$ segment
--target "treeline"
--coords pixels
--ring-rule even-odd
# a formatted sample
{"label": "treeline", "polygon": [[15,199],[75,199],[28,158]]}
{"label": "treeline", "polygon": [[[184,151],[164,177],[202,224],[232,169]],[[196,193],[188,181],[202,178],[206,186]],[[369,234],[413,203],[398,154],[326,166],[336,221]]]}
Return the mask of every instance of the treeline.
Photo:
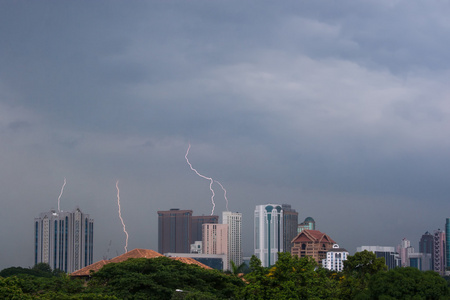
{"label": "treeline", "polygon": [[364,251],[348,257],[343,272],[335,272],[319,267],[311,257],[300,258],[293,257],[288,253],[280,253],[277,263],[272,268],[264,268],[256,257],[252,257],[249,271],[246,275],[238,274],[236,268],[228,274],[215,270],[206,270],[194,265],[190,265],[164,257],[150,259],[140,258],[106,265],[88,280],[72,278],[65,274],[51,269],[45,264],[38,264],[33,269],[17,268],[7,268],[0,272],[0,299],[251,299],[405,299],[450,299],[449,287],[446,280],[433,271],[422,272],[413,268],[399,268],[387,271],[383,258],[378,258],[371,252]]}

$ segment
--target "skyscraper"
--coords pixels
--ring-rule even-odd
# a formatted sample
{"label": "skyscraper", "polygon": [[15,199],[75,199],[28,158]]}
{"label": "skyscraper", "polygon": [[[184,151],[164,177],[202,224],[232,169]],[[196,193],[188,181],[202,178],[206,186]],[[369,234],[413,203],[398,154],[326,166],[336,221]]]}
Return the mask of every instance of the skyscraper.
{"label": "skyscraper", "polygon": [[202,244],[203,254],[223,254],[228,255],[228,224],[202,224],[203,230]]}
{"label": "skyscraper", "polygon": [[191,227],[191,237],[190,244],[194,244],[197,241],[202,241],[202,225],[205,224],[218,224],[219,218],[219,216],[215,215],[211,215],[207,216],[192,216],[191,219],[192,226]]}
{"label": "skyscraper", "polygon": [[446,266],[449,267],[450,267],[450,218],[446,218],[445,232],[446,238]]}
{"label": "skyscraper", "polygon": [[225,269],[230,269],[230,261],[233,261],[238,267],[243,261],[242,238],[242,214],[237,212],[224,211],[222,214],[222,224],[228,224],[228,257],[227,266],[224,266]]}
{"label": "skyscraper", "polygon": [[433,253],[434,243],[434,236],[430,233],[428,231],[424,234],[423,234],[419,242],[419,253],[426,253],[431,254]]}
{"label": "skyscraper", "polygon": [[446,263],[446,257],[445,253],[446,249],[446,243],[445,232],[444,232],[439,229],[435,230],[433,235],[434,237],[434,242],[432,256],[433,266],[433,270],[441,274],[442,275],[444,275],[445,271]]}
{"label": "skyscraper", "polygon": [[48,263],[51,268],[61,270],[70,273],[89,265],[93,263],[93,219],[90,219],[88,214],[83,214],[78,207],[73,212],[57,212],[53,210],[39,214],[39,218],[35,218],[35,239],[35,264],[40,263]]}
{"label": "skyscraper", "polygon": [[283,216],[283,237],[284,243],[283,248],[285,252],[289,252],[290,254],[292,245],[291,243],[292,239],[296,237],[298,232],[297,233],[298,225],[298,212],[291,208],[291,205],[286,204],[282,204]]}
{"label": "skyscraper", "polygon": [[409,258],[410,254],[414,253],[414,249],[411,245],[410,241],[405,238],[403,238],[401,242],[397,247],[397,252],[399,253],[401,261],[401,266],[404,267],[408,267],[410,262]]}
{"label": "skyscraper", "polygon": [[302,232],[301,231],[306,229],[311,230],[315,230],[316,228],[314,219],[311,217],[307,217],[302,223],[298,224],[297,234],[298,233]]}
{"label": "skyscraper", "polygon": [[267,267],[272,265],[277,261],[278,257],[277,252],[284,252],[283,245],[284,247],[283,234],[283,213],[282,206],[278,204],[267,204],[265,205],[257,205],[255,209],[254,216],[254,253],[262,261],[262,266]]}
{"label": "skyscraper", "polygon": [[174,208],[167,211],[158,211],[158,252],[162,254],[170,252],[179,253],[190,253],[192,217],[192,210],[182,210]]}

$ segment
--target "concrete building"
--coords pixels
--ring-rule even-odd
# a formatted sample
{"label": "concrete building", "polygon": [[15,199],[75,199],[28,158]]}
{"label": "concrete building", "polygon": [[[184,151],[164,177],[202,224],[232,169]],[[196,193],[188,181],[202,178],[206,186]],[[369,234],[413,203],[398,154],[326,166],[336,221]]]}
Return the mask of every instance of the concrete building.
{"label": "concrete building", "polygon": [[450,267],[450,218],[446,218],[445,232],[446,238],[446,266],[449,267]]}
{"label": "concrete building", "polygon": [[434,240],[432,256],[433,266],[433,270],[437,272],[442,275],[445,275],[446,261],[446,241],[445,232],[444,232],[439,229],[435,230],[433,236],[434,236]]}
{"label": "concrete building", "polygon": [[205,224],[218,224],[219,222],[219,216],[215,215],[210,215],[208,216],[192,216],[191,219],[191,233],[190,244],[196,243],[194,242],[196,241],[202,241],[202,225]]}
{"label": "concrete building", "polygon": [[361,252],[365,250],[375,253],[375,254],[377,258],[383,257],[388,268],[388,269],[392,269],[401,266],[401,262],[400,255],[396,252],[394,247],[378,246],[360,246],[362,247],[357,247],[357,252]]}
{"label": "concrete building", "polygon": [[297,235],[298,225],[298,212],[291,208],[291,205],[286,204],[282,204],[283,216],[283,239],[284,243],[283,248],[285,252],[289,252],[290,254],[292,244],[291,243],[292,239]]}
{"label": "concrete building", "polygon": [[182,210],[174,208],[167,211],[158,211],[158,252],[162,254],[167,252],[184,253],[190,253],[192,218],[192,210]]}
{"label": "concrete building", "polygon": [[344,265],[344,261],[347,260],[349,253],[346,249],[342,248],[340,248],[338,244],[334,244],[330,250],[326,253],[326,258],[322,260],[322,267],[326,268],[330,270],[339,272],[343,271]]}
{"label": "concrete building", "polygon": [[228,256],[228,224],[203,224],[203,233],[202,244],[203,254],[217,254],[224,255]]}
{"label": "concrete building", "polygon": [[228,259],[227,263],[225,267],[226,269],[230,269],[230,261],[233,261],[238,267],[243,261],[242,236],[242,214],[237,212],[224,211],[222,214],[222,223],[228,225]]}
{"label": "concrete building", "polygon": [[426,233],[422,235],[420,240],[419,243],[419,253],[426,253],[431,254],[433,253],[434,243],[434,236],[430,233],[427,231]]}
{"label": "concrete building", "polygon": [[283,245],[284,247],[283,234],[283,214],[282,205],[278,204],[267,204],[263,205],[257,205],[254,212],[254,254],[261,260],[262,266],[267,267],[272,265],[277,261],[278,257],[277,252],[284,252]]}
{"label": "concrete building", "polygon": [[48,212],[41,213],[38,218],[35,218],[34,227],[35,234],[34,241],[35,247],[34,263],[48,263],[52,269],[59,269],[67,273],[73,272],[93,263],[93,232],[94,221],[86,214],[82,213],[77,207],[74,211],[70,212],[52,210]]}
{"label": "concrete building", "polygon": [[425,271],[432,270],[432,260],[431,253],[410,253],[409,256],[409,266],[412,267],[416,268],[422,271]]}
{"label": "concrete building", "polygon": [[411,245],[410,241],[405,238],[403,238],[401,242],[397,247],[397,252],[399,253],[401,261],[401,266],[404,267],[408,267],[410,262],[409,257],[410,254],[414,253],[414,249]]}
{"label": "concrete building", "polygon": [[316,228],[314,219],[311,217],[307,217],[302,223],[298,224],[297,231],[297,233],[300,233],[301,231],[306,229],[311,230],[315,230]]}
{"label": "concrete building", "polygon": [[291,255],[300,257],[310,256],[314,258],[319,265],[322,265],[323,260],[327,258],[327,252],[331,250],[334,244],[336,244],[334,240],[326,234],[321,232],[317,230],[309,230],[305,229],[296,236],[292,241]]}

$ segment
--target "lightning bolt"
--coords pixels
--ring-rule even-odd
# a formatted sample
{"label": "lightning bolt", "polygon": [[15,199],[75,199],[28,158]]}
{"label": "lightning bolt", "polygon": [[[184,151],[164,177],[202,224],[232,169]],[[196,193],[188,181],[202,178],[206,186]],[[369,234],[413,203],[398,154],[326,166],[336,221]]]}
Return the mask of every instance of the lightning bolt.
{"label": "lightning bolt", "polygon": [[227,194],[226,196],[227,192],[226,190],[223,186],[219,181],[215,180],[213,180],[217,183],[218,183],[224,192],[224,197],[226,201],[226,211],[229,211],[228,207],[228,203]]}
{"label": "lightning bolt", "polygon": [[192,167],[192,165],[189,161],[188,156],[191,145],[189,143],[189,146],[185,155],[185,158],[192,171],[193,171],[200,177],[210,181],[210,183],[209,187],[212,194],[211,199],[211,201],[213,205],[211,215],[215,214],[214,213],[215,205],[214,198],[215,194],[213,189],[212,186],[214,181],[212,178],[208,177],[205,176],[199,173],[196,169]]}
{"label": "lightning bolt", "polygon": [[123,230],[126,235],[126,241],[124,249],[125,247],[125,253],[127,253],[128,240],[128,236],[129,237],[127,232],[126,229],[123,219],[121,215],[120,197],[120,191],[118,186],[119,180],[117,180],[116,183],[117,195],[118,207],[118,211],[119,217],[123,226]]}
{"label": "lightning bolt", "polygon": [[64,178],[64,182],[61,189],[60,194],[58,198],[58,212],[60,212],[60,200],[64,190],[64,188],[66,184],[66,178]]}

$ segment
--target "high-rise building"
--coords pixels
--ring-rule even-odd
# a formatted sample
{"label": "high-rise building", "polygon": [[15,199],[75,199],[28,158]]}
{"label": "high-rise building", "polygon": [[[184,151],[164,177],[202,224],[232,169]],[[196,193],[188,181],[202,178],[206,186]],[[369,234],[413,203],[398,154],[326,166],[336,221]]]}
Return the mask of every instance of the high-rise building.
{"label": "high-rise building", "polygon": [[428,231],[424,234],[423,234],[419,242],[419,253],[426,253],[431,254],[433,253],[434,243],[434,236],[430,233]]}
{"label": "high-rise building", "polygon": [[307,229],[308,230],[315,230],[316,228],[314,219],[311,217],[307,217],[302,223],[298,224],[297,231],[297,233],[299,233],[303,230]]}
{"label": "high-rise building", "polygon": [[38,218],[35,218],[35,256],[34,260],[35,264],[40,263],[48,263],[52,269],[59,269],[65,272],[70,273],[80,269],[93,263],[93,229],[94,221],[86,214],[82,213],[77,207],[74,211],[70,212],[52,210],[48,212],[40,213]]}
{"label": "high-rise building", "polygon": [[278,204],[267,204],[263,205],[257,205],[254,214],[254,254],[261,260],[262,266],[267,267],[272,265],[277,261],[278,257],[277,252],[284,252],[283,245],[284,247],[283,234],[283,213],[282,206]]}
{"label": "high-rise building", "polygon": [[283,239],[284,243],[283,248],[285,252],[291,252],[291,246],[292,246],[291,242],[294,237],[296,237],[297,233],[298,223],[298,212],[291,208],[291,205],[286,204],[282,204],[283,216]]}
{"label": "high-rise building", "polygon": [[410,254],[414,253],[414,249],[411,245],[410,241],[405,238],[403,238],[401,242],[397,247],[397,252],[399,253],[401,261],[401,266],[404,267],[408,267],[410,262],[409,257]]}
{"label": "high-rise building", "polygon": [[434,242],[432,256],[433,266],[433,270],[437,272],[442,275],[446,274],[445,273],[446,261],[446,257],[445,253],[446,249],[446,243],[445,232],[444,232],[439,229],[435,230],[433,235],[434,237]]}
{"label": "high-rise building", "polygon": [[182,210],[175,208],[168,211],[158,211],[158,252],[162,254],[170,252],[179,253],[190,253],[192,217],[192,210]]}
{"label": "high-rise building", "polygon": [[360,246],[362,247],[357,247],[357,252],[361,252],[365,250],[372,252],[376,255],[377,259],[383,257],[388,268],[388,269],[392,269],[401,266],[401,262],[400,255],[396,252],[394,247],[384,246]]}
{"label": "high-rise building", "polygon": [[228,258],[227,265],[223,267],[226,269],[230,269],[230,260],[238,266],[243,262],[242,237],[242,214],[237,212],[224,211],[222,214],[222,224],[228,224]]}
{"label": "high-rise building", "polygon": [[202,225],[205,224],[218,224],[219,220],[219,216],[215,215],[211,215],[207,216],[192,216],[191,219],[191,238],[190,243],[193,244],[197,241],[202,241]]}
{"label": "high-rise building", "polygon": [[412,267],[416,268],[422,271],[425,271],[432,270],[432,262],[431,253],[410,253],[409,256],[409,266]]}
{"label": "high-rise building", "polygon": [[301,232],[292,240],[293,244],[291,251],[292,256],[297,256],[300,258],[307,256],[310,256],[314,258],[318,264],[322,264],[323,260],[327,258],[327,252],[331,250],[333,246],[336,242],[332,239],[328,235],[317,230],[310,230],[306,229]]}
{"label": "high-rise building", "polygon": [[327,258],[322,260],[322,267],[326,268],[327,269],[339,272],[343,271],[344,265],[344,261],[347,260],[349,253],[346,249],[342,248],[340,248],[338,244],[334,244],[331,249],[327,252],[326,257]]}
{"label": "high-rise building", "polygon": [[203,224],[203,233],[202,244],[203,254],[219,254],[224,255],[222,254],[228,255],[228,224]]}
{"label": "high-rise building", "polygon": [[445,232],[446,238],[446,266],[449,267],[450,267],[450,218],[446,218]]}

